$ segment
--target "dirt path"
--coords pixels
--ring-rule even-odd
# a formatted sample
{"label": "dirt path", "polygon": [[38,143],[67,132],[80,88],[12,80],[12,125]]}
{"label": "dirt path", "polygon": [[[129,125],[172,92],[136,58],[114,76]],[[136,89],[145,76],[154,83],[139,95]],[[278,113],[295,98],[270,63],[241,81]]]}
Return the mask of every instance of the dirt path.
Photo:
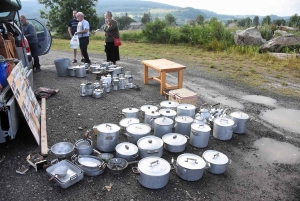
{"label": "dirt path", "polygon": [[[286,98],[253,90],[230,81],[212,77],[204,72],[196,71],[192,68],[187,68],[184,75],[184,87],[197,92],[198,96],[198,105],[204,102],[211,104],[220,102],[224,106],[232,108],[236,111],[240,110],[248,114],[252,119],[248,124],[246,134],[242,135],[234,134],[232,139],[228,141],[221,141],[210,136],[208,147],[203,149],[195,148],[188,144],[185,152],[202,155],[204,151],[211,149],[217,150],[225,154],[232,160],[232,164],[227,166],[227,171],[221,175],[216,175],[206,172],[200,180],[195,182],[188,182],[179,178],[173,169],[170,175],[170,179],[167,186],[159,190],[152,190],[142,187],[138,181],[138,175],[133,174],[129,168],[119,176],[112,175],[108,170],[102,175],[95,177],[86,177],[80,182],[65,190],[48,181],[49,177],[44,170],[36,172],[31,167],[25,175],[16,174],[15,170],[25,162],[26,155],[40,151],[25,124],[19,130],[16,139],[0,145],[0,170],[1,174],[0,185],[0,200],[142,200],[296,200],[300,200],[300,148],[300,132],[292,125],[286,127],[271,124],[267,117],[263,120],[260,114],[265,111],[284,108],[299,111],[299,100],[295,98]],[[84,78],[58,77],[54,65],[54,60],[58,58],[69,58],[73,55],[69,52],[52,51],[47,55],[41,57],[42,67],[42,72],[33,75],[35,88],[39,86],[61,89],[59,93],[47,100],[47,124],[49,148],[54,144],[61,141],[68,141],[73,143],[78,140],[85,130],[95,125],[107,122],[118,124],[122,116],[121,109],[132,106],[138,108],[146,103],[158,105],[165,98],[159,95],[159,84],[152,82],[148,85],[143,85],[143,67],[140,61],[131,59],[123,60],[118,63],[127,70],[131,70],[134,76],[134,82],[141,86],[141,91],[128,90],[113,92],[101,99],[79,96],[79,85],[95,79],[95,75],[89,74]],[[92,62],[102,63],[105,55],[91,55]],[[175,154],[164,151],[163,157],[170,162],[172,157],[176,159],[179,154]],[[252,101],[245,95],[259,95],[273,98],[259,97]],[[167,77],[168,82],[173,83],[178,79],[172,74]],[[51,152],[46,160],[50,161],[56,158]],[[112,184],[112,190],[109,192],[103,187]],[[118,142],[126,141],[125,136],[121,135]],[[288,114],[282,113],[282,119],[288,118]],[[97,139],[93,137],[95,148]],[[295,120],[300,122],[299,115]],[[77,128],[83,127],[84,131]]]}

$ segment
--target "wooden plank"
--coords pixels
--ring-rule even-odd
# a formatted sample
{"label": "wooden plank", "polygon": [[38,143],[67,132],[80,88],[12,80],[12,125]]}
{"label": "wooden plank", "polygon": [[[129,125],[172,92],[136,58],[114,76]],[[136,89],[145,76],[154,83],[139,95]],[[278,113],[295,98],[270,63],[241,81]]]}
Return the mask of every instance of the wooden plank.
{"label": "wooden plank", "polygon": [[144,84],[148,84],[148,67],[145,63],[144,68]]}
{"label": "wooden plank", "polygon": [[184,69],[187,67],[180,64],[170,61],[166,59],[158,59],[154,60],[143,60],[142,63],[147,66],[154,69],[159,71],[175,69],[179,70],[180,69]]}
{"label": "wooden plank", "polygon": [[48,146],[47,137],[46,120],[46,99],[44,98],[42,98],[41,111],[41,155],[43,156],[47,156],[48,154]]}
{"label": "wooden plank", "polygon": [[178,73],[178,88],[182,88],[183,86],[183,70],[179,70]]}
{"label": "wooden plank", "polygon": [[152,79],[160,83],[161,83],[161,79],[160,79],[157,77],[152,77]]}
{"label": "wooden plank", "polygon": [[160,76],[161,74],[161,81],[160,79],[161,83],[160,89],[160,93],[162,96],[165,89],[166,83],[166,72],[161,72]]}
{"label": "wooden plank", "polygon": [[169,86],[171,85],[164,87],[168,90],[178,89],[178,86]]}

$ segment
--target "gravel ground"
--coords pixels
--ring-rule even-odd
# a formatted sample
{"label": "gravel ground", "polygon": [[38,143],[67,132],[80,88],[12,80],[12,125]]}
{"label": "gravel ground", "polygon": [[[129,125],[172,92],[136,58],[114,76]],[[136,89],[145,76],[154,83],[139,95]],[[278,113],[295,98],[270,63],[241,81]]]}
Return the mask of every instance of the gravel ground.
{"label": "gravel ground", "polygon": [[[27,164],[25,159],[28,154],[40,152],[39,148],[25,123],[19,128],[16,139],[0,144],[0,200],[300,200],[300,175],[299,160],[291,164],[286,164],[279,161],[271,161],[264,159],[253,142],[261,138],[269,138],[295,146],[299,149],[300,143],[299,133],[291,132],[275,126],[259,118],[259,112],[276,107],[250,102],[242,99],[241,96],[252,94],[268,96],[277,100],[277,105],[286,108],[299,109],[299,99],[275,96],[271,93],[248,88],[228,80],[223,80],[217,77],[213,77],[200,70],[195,70],[196,64],[191,63],[187,64],[181,63],[188,66],[184,75],[184,87],[197,92],[197,101],[198,105],[204,102],[211,104],[224,101],[227,105],[237,107],[244,106],[243,111],[251,116],[252,120],[248,125],[246,133],[242,135],[234,134],[232,139],[228,141],[222,141],[215,139],[211,134],[208,147],[203,149],[195,148],[188,144],[184,153],[192,153],[201,155],[205,150],[214,149],[220,151],[225,154],[232,160],[232,164],[227,166],[227,171],[223,174],[217,176],[206,171],[200,180],[193,182],[184,181],[177,176],[173,169],[170,174],[170,179],[166,187],[158,190],[145,189],[138,181],[138,176],[132,173],[131,168],[127,168],[121,175],[116,176],[106,170],[104,174],[94,177],[85,176],[83,180],[67,189],[62,189],[53,182],[48,181],[49,177],[45,170],[35,171],[32,167],[23,175],[18,174],[14,171],[23,164]],[[47,127],[49,148],[55,143],[63,141],[74,142],[79,139],[84,132],[96,125],[103,123],[113,123],[118,124],[122,117],[121,110],[130,106],[138,108],[145,104],[152,104],[157,105],[166,98],[159,94],[159,83],[149,82],[149,86],[143,84],[143,66],[139,60],[125,58],[117,64],[122,66],[127,70],[131,70],[134,76],[134,82],[141,86],[141,91],[127,89],[122,91],[112,92],[101,99],[79,96],[79,87],[81,83],[92,82],[96,79],[94,74],[87,74],[87,78],[58,77],[53,61],[58,58],[71,58],[72,52],[51,51],[50,53],[40,58],[42,65],[42,72],[34,74],[34,88],[45,87],[60,89],[59,93],[47,100]],[[104,55],[91,54],[92,62],[103,63]],[[170,162],[172,157],[176,159],[179,154],[170,153],[164,150],[163,158]],[[172,74],[167,77],[168,83],[174,83],[177,78]],[[56,158],[53,154],[48,153],[47,162]],[[120,135],[119,142],[127,141],[125,135]],[[112,185],[111,191],[107,191],[105,186]],[[97,139],[93,135],[95,149]],[[83,130],[78,129],[81,126]]]}

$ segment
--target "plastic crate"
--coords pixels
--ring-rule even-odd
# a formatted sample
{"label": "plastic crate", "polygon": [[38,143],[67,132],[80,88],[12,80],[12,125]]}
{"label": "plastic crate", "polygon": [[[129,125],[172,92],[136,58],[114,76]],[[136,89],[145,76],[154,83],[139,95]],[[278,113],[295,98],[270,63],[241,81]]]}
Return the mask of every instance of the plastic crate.
{"label": "plastic crate", "polygon": [[169,98],[167,99],[174,101],[175,101],[181,104],[182,103],[191,104],[196,106],[197,102],[197,95],[196,93],[184,88],[182,88],[180,89],[172,90],[168,92]]}

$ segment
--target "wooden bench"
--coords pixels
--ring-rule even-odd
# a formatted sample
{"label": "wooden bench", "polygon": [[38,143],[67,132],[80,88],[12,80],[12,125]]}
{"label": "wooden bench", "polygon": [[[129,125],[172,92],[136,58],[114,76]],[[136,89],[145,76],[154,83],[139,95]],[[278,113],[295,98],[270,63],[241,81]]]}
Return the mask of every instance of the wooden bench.
{"label": "wooden bench", "polygon": [[[166,59],[158,59],[154,60],[143,60],[142,62],[144,65],[144,84],[148,84],[148,80],[154,80],[160,83],[160,93],[162,96],[165,89],[170,90],[175,89],[182,88],[183,84],[183,70],[187,67],[180,64],[170,61]],[[166,73],[170,73],[173,72],[177,72],[178,74],[178,84],[174,86],[170,85],[166,83]],[[148,77],[148,68],[151,68],[159,72],[159,75],[155,77]]]}

